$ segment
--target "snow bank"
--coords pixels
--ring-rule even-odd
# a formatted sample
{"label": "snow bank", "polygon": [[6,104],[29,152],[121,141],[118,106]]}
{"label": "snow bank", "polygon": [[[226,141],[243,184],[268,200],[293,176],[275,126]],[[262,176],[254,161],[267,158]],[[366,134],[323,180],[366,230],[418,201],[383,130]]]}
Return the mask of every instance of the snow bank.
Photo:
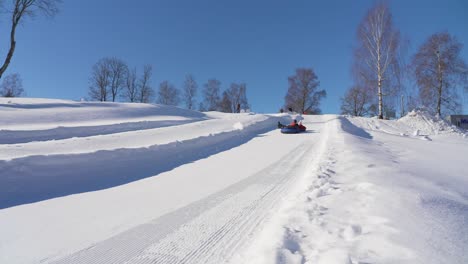
{"label": "snow bank", "polygon": [[431,141],[433,136],[442,135],[456,135],[466,137],[466,131],[460,129],[446,121],[430,114],[428,112],[417,110],[409,113],[405,116],[397,120],[383,120],[375,118],[355,117],[348,116],[343,118],[347,119],[356,127],[369,131],[382,133],[402,137],[414,138],[429,141]]}
{"label": "snow bank", "polygon": [[0,98],[0,131],[5,130],[41,130],[52,129],[60,127],[75,127],[98,126],[112,125],[131,122],[166,121],[199,120],[207,117],[202,113],[171,106],[135,103],[92,102],[79,102],[64,100],[29,98]]}
{"label": "snow bank", "polygon": [[[17,100],[19,109],[32,108],[24,112],[11,111],[10,120],[15,120],[15,116],[23,117],[23,120],[32,120],[40,112],[47,109],[45,117],[36,120],[30,131],[0,131],[0,136],[9,134],[9,137],[0,137],[0,203],[0,209],[72,194],[105,189],[156,175],[186,163],[192,162],[243,144],[260,134],[275,129],[280,117],[246,113],[242,114],[210,113],[206,114],[161,105],[106,103],[93,105],[66,101],[28,100],[24,101]],[[118,125],[103,126],[99,123],[111,115],[117,115],[122,112],[133,112],[133,119],[148,119],[168,118],[164,121],[143,127],[132,122],[125,122]],[[72,117],[70,121],[77,127],[60,128],[43,131],[33,130],[43,125],[42,121],[54,123],[53,113],[61,110],[67,111]],[[97,122],[96,126],[81,126],[91,120]],[[78,110],[83,116],[76,116]],[[177,122],[184,119],[190,121]],[[70,106],[77,104],[77,108]]]}
{"label": "snow bank", "polygon": [[413,110],[403,117],[398,120],[397,122],[406,126],[414,129],[414,131],[418,131],[418,135],[422,134],[431,135],[436,135],[440,134],[453,133],[462,134],[465,132],[460,129],[446,121],[437,116],[432,115],[426,111],[422,110]]}
{"label": "snow bank", "polygon": [[[310,167],[302,185],[305,190],[295,197],[286,197],[286,207],[279,211],[278,216],[272,224],[276,229],[268,225],[256,247],[252,247],[249,261],[232,263],[338,263],[342,264],[361,263],[468,263],[466,249],[468,234],[467,225],[468,201],[466,169],[465,162],[468,146],[466,140],[452,133],[433,141],[418,140],[421,134],[428,133],[422,123],[418,123],[418,117],[406,123],[390,120],[338,117],[328,122],[329,129],[320,131],[329,137],[325,149],[314,168]],[[414,137],[407,131],[420,130]],[[434,129],[429,132],[440,131]]]}

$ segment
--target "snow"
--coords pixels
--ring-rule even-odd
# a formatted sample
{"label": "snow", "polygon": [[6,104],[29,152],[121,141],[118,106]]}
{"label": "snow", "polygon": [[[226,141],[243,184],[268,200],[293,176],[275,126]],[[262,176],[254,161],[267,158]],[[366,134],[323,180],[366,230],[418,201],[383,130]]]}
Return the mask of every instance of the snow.
{"label": "snow", "polygon": [[[0,263],[326,263],[468,263],[468,175],[465,164],[468,151],[466,132],[451,126],[445,121],[421,111],[415,111],[398,120],[384,120],[328,115],[257,114],[253,113],[227,114],[216,112],[201,113],[168,106],[143,104],[77,102],[63,100],[24,98],[0,99]],[[305,133],[285,137],[276,128],[277,122],[287,123],[299,118],[309,130]]]}
{"label": "snow", "polygon": [[197,120],[205,117],[204,114],[175,107],[146,104],[118,103],[102,102],[79,102],[63,100],[49,99],[7,98],[0,98],[0,108],[2,112],[2,117],[1,130],[11,130],[15,131],[27,130],[25,131],[54,129],[62,127],[80,127],[101,126],[125,123],[167,121],[176,121]]}

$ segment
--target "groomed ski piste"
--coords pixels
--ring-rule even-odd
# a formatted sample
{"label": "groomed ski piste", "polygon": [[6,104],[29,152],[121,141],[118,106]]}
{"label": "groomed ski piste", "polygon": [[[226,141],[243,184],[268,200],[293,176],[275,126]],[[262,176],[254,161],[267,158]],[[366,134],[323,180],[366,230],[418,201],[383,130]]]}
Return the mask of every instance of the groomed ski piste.
{"label": "groomed ski piste", "polygon": [[[84,102],[30,98],[0,98],[0,263],[311,263],[342,264],[391,263],[468,263],[468,139],[465,132],[421,111],[414,111],[399,120],[383,120],[332,115],[257,114],[253,113],[227,114],[215,112],[202,113],[174,107],[146,104]],[[276,128],[278,122],[287,123],[299,117],[308,130],[304,133],[285,136]]]}

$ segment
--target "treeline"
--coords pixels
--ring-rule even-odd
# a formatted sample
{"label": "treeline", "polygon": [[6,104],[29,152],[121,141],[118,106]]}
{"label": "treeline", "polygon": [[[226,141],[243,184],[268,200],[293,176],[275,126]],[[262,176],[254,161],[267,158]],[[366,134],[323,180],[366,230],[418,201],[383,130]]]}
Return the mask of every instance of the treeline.
{"label": "treeline", "polygon": [[[177,106],[182,105],[191,110],[196,110],[199,88],[198,84],[193,75],[189,74],[185,77],[182,89],[179,89],[167,80],[160,83],[157,89],[151,86],[152,69],[152,65],[145,65],[141,74],[139,74],[136,68],[129,68],[125,62],[115,57],[107,57],[99,60],[92,68],[92,72],[89,81],[89,89],[88,94],[91,100],[106,101],[115,101],[119,99],[128,102],[132,102],[149,103],[154,102],[160,104]],[[250,109],[247,97],[247,85],[244,83],[233,83],[221,93],[221,82],[216,79],[210,79],[203,86],[201,93],[201,100],[198,105],[198,110],[203,111],[217,111],[234,113],[242,110]]]}
{"label": "treeline", "polygon": [[[357,45],[354,50],[352,68],[351,66],[354,83],[341,99],[341,113],[357,116],[378,116],[378,118],[394,118],[399,107],[400,116],[404,115],[406,111],[422,107],[437,115],[442,115],[461,112],[460,92],[463,88],[468,92],[467,80],[468,68],[460,55],[462,44],[452,35],[447,32],[440,32],[432,34],[419,48],[406,64],[408,57],[405,53],[408,47],[407,41],[403,41],[399,30],[394,26],[391,12],[387,4],[382,1],[370,9],[359,25],[357,31]],[[411,83],[415,83],[416,89],[411,89]]]}

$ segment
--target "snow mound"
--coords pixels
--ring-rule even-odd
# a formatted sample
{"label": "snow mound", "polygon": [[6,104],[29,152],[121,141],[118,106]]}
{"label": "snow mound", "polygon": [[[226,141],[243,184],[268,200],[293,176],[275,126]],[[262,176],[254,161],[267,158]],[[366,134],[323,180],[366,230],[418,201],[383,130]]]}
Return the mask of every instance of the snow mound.
{"label": "snow mound", "polygon": [[462,130],[453,125],[451,125],[448,121],[444,120],[437,116],[432,115],[426,111],[422,110],[413,110],[403,117],[396,121],[399,123],[405,125],[410,128],[414,129],[413,135],[423,135],[421,134],[429,135],[446,134],[450,133],[461,134],[465,134]]}
{"label": "snow mound", "polygon": [[238,122],[234,124],[233,127],[234,129],[239,130],[243,130],[244,127],[242,123],[240,122]]}

